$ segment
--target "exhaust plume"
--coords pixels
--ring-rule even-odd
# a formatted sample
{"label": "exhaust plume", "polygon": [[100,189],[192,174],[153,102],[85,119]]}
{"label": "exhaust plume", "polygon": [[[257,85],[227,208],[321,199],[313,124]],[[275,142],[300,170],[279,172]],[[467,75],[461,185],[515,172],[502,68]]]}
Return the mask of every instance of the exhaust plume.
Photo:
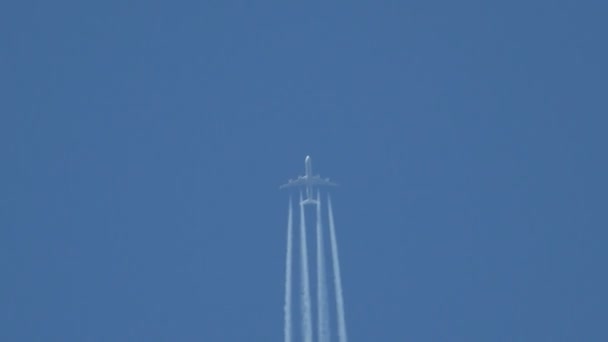
{"label": "exhaust plume", "polygon": [[309,282],[308,257],[307,252],[307,238],[304,211],[304,205],[302,202],[302,195],[300,192],[300,234],[301,268],[301,284],[302,294],[301,298],[302,312],[302,326],[303,342],[313,342],[312,330],[311,309],[311,304]]}
{"label": "exhaust plume", "polygon": [[316,219],[317,253],[317,301],[318,337],[318,342],[329,342],[329,313],[327,299],[327,293],[325,276],[324,243],[322,227],[320,194],[317,192]]}
{"label": "exhaust plume", "polygon": [[292,308],[291,310],[292,288],[292,237],[293,231],[292,223],[293,214],[292,201],[290,196],[288,212],[287,235],[286,260],[285,296],[284,315],[284,342],[292,342],[292,320],[291,316]]}
{"label": "exhaust plume", "polygon": [[330,233],[331,246],[333,269],[337,312],[338,326],[338,332],[339,342],[347,342],[347,333],[345,319],[344,305],[341,280],[341,276],[337,242],[334,223],[332,206],[330,197],[328,194],[329,229]]}

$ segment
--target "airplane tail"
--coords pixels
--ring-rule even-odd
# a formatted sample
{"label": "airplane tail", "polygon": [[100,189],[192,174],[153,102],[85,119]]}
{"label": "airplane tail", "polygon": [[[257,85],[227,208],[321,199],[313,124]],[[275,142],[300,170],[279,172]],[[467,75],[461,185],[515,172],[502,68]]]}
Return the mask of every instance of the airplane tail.
{"label": "airplane tail", "polygon": [[311,198],[307,198],[303,200],[302,199],[301,204],[305,205],[310,204],[315,204],[315,205],[319,202],[316,200]]}

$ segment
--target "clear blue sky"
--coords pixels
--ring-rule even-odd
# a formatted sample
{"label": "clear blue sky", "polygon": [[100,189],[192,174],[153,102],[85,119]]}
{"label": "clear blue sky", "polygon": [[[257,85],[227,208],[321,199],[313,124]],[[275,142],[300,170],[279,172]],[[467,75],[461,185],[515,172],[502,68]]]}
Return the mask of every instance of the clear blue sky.
{"label": "clear blue sky", "polygon": [[287,193],[278,191],[278,185],[301,172],[304,155],[311,154],[318,172],[340,183],[333,196],[340,246],[350,341],[608,341],[607,187],[607,7],[600,1],[400,1],[288,5],[282,2],[183,1],[14,1],[0,7],[0,341],[281,341]]}

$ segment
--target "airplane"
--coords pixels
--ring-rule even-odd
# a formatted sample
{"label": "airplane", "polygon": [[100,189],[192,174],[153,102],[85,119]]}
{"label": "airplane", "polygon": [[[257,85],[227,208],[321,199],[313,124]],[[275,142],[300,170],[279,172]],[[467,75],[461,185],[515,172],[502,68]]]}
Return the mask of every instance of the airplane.
{"label": "airplane", "polygon": [[318,186],[336,186],[337,184],[330,181],[329,178],[322,178],[318,175],[313,175],[312,170],[312,162],[310,156],[306,156],[305,161],[305,176],[300,176],[296,179],[290,179],[287,183],[280,186],[280,188],[294,187],[298,187],[300,186],[305,187],[305,191],[306,197],[304,201],[301,202],[304,204],[316,204],[317,202],[313,197],[313,187]]}

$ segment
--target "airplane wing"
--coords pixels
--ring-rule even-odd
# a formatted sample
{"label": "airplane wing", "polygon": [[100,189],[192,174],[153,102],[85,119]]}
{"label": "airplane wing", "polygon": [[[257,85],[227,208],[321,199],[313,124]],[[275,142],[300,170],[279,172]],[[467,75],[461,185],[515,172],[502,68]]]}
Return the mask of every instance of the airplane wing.
{"label": "airplane wing", "polygon": [[337,186],[337,184],[333,182],[332,182],[327,178],[324,179],[317,176],[308,180],[307,184],[316,185],[320,185]]}
{"label": "airplane wing", "polygon": [[280,186],[280,189],[283,188],[295,186],[302,186],[308,184],[308,182],[306,179],[302,178],[297,178],[299,179],[290,179],[287,183]]}
{"label": "airplane wing", "polygon": [[328,179],[324,179],[317,176],[318,177],[308,178],[301,178],[289,180],[288,183],[284,184],[280,186],[280,189],[288,187],[299,186],[314,185],[318,185],[337,186],[337,184],[333,182],[332,182]]}

